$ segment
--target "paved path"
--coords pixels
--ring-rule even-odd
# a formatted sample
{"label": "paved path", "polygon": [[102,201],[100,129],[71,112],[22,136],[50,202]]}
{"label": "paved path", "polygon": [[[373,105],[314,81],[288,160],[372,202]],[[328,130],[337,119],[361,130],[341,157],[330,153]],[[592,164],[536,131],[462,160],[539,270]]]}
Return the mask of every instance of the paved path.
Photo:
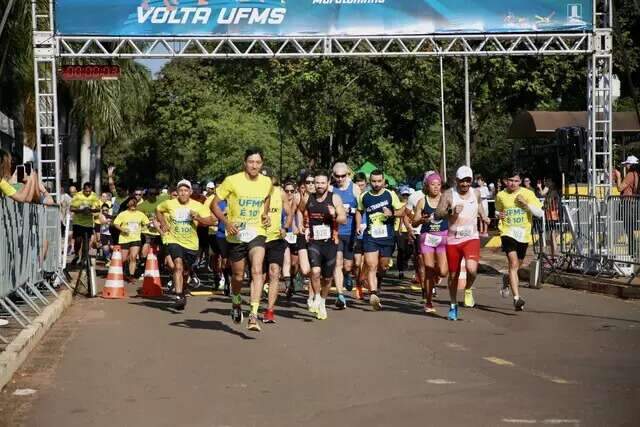
{"label": "paved path", "polygon": [[[262,334],[253,333],[233,324],[228,316],[229,304],[223,296],[191,297],[185,313],[174,313],[162,302],[133,298],[117,301],[77,299],[0,397],[0,424],[38,426],[395,426],[423,425],[478,426],[515,425],[562,425],[601,426],[638,425],[640,389],[640,304],[553,287],[524,291],[527,311],[515,314],[509,301],[496,295],[497,277],[481,276],[476,293],[478,308],[462,310],[458,323],[423,315],[417,294],[404,287],[383,293],[384,311],[378,313],[361,304],[342,312],[331,310],[327,321],[318,321],[305,311],[302,296],[278,309],[278,324],[264,326]],[[36,389],[31,396],[13,396],[16,389]],[[437,306],[440,315],[446,315],[446,301]]]}

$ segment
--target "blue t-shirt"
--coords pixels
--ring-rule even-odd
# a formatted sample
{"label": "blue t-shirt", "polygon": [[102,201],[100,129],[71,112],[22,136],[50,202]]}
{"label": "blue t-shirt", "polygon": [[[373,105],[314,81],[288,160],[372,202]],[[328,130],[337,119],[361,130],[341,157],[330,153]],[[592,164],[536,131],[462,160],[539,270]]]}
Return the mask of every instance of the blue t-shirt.
{"label": "blue t-shirt", "polygon": [[[216,233],[216,237],[226,238],[225,237],[225,225],[222,221],[218,221],[218,228]],[[224,212],[227,206],[227,202],[224,200],[222,200],[218,202],[218,207]]]}
{"label": "blue t-shirt", "polygon": [[357,207],[357,199],[354,195],[353,189],[354,183],[350,182],[346,190],[342,190],[337,187],[333,187],[333,192],[340,196],[347,215],[347,223],[339,225],[338,234],[341,236],[352,236],[354,232],[354,218],[355,210]]}

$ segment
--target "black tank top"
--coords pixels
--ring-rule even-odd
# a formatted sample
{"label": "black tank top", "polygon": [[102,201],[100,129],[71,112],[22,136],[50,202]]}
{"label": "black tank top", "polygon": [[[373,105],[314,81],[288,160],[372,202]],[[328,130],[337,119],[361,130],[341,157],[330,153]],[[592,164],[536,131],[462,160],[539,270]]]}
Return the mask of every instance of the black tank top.
{"label": "black tank top", "polygon": [[[310,235],[309,235],[311,240],[327,240],[332,237],[334,229],[334,218],[330,215],[328,207],[331,206],[335,207],[333,204],[333,192],[328,191],[324,200],[320,202],[317,199],[315,194],[310,195],[307,205],[307,209]],[[329,237],[321,236],[323,238],[316,239],[314,235],[314,227],[323,226],[328,226],[331,232]],[[317,227],[316,230],[320,230]]]}

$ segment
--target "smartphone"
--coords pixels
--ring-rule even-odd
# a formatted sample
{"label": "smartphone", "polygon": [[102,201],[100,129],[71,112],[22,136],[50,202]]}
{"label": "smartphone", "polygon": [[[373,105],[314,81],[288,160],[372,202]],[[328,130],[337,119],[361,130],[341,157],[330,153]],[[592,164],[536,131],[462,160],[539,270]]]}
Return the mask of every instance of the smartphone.
{"label": "smartphone", "polygon": [[17,181],[18,183],[22,183],[24,181],[25,175],[25,169],[24,165],[19,165],[17,166],[16,167]]}
{"label": "smartphone", "polygon": [[25,172],[25,176],[30,176],[32,172],[32,163],[30,162],[24,164]]}

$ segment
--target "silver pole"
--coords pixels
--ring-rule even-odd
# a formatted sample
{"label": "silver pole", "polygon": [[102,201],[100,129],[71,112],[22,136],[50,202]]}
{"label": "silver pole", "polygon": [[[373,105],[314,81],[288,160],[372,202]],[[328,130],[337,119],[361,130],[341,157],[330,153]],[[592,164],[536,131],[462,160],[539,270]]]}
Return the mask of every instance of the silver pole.
{"label": "silver pole", "polygon": [[443,61],[443,57],[441,56],[439,57],[440,69],[441,103],[441,116],[442,138],[442,152],[441,157],[443,179],[446,181],[447,173],[446,142],[445,127],[445,114],[444,91],[444,80]]}
{"label": "silver pole", "polygon": [[469,78],[468,61],[468,57],[466,56],[464,57],[465,79],[465,164],[470,167],[471,166],[470,143],[471,134],[470,127],[470,109],[469,86]]}

